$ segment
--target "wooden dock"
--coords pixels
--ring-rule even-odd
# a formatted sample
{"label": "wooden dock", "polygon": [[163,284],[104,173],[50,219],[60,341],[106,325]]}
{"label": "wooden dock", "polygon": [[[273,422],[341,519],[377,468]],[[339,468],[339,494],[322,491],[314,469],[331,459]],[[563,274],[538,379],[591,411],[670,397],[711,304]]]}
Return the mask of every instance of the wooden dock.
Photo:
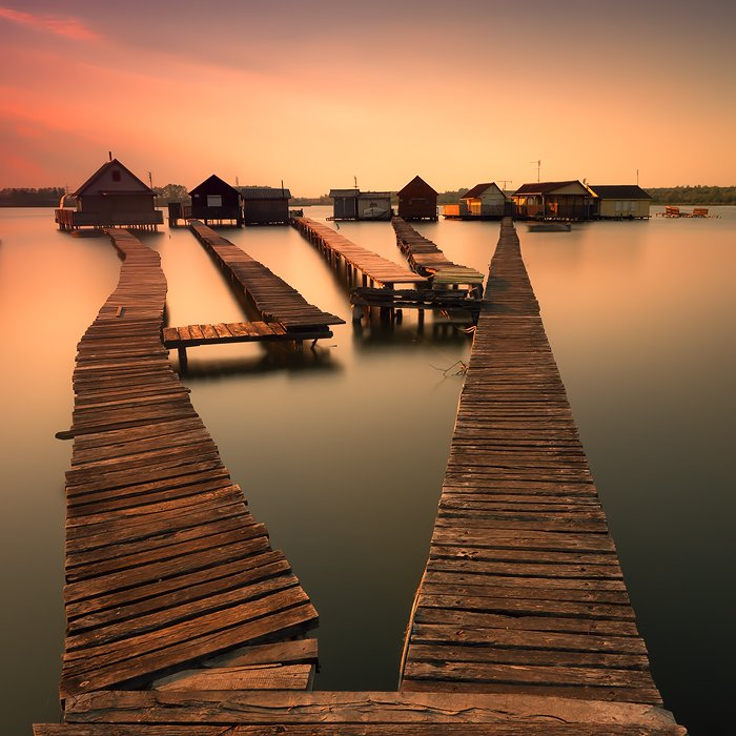
{"label": "wooden dock", "polygon": [[393,288],[398,284],[406,285],[427,284],[427,279],[404,266],[395,263],[361,246],[355,244],[331,228],[308,218],[292,218],[292,223],[307,240],[318,248],[331,264],[335,268],[341,259],[348,267],[351,283],[358,283],[361,277],[363,287],[378,285],[387,288]]}
{"label": "wooden dock", "polygon": [[109,234],[124,259],[118,285],[80,341],[73,381],[75,394],[72,466],[66,481],[67,512],[64,603],[67,622],[60,693],[67,705],[84,692],[122,688],[169,691],[189,687],[223,690],[308,687],[316,657],[316,640],[290,640],[317,624],[317,614],[282,553],[270,548],[266,527],[251,516],[240,488],[232,482],[214,443],[191,404],[187,391],[172,369],[161,336],[166,285],[158,255],[125,231],[113,230]]}
{"label": "wooden dock", "polygon": [[66,603],[69,625],[62,678],[64,723],[34,725],[34,736],[643,736],[684,736],[686,732],[660,704],[611,540],[520,253],[511,220],[503,224],[462,395],[428,564],[412,612],[399,692],[306,692],[317,645],[312,639],[288,640],[316,622],[316,614],[281,553],[271,551],[263,528],[250,517],[211,440],[166,361],[160,333],[165,286],[156,255],[126,235],[112,235],[126,257],[120,285],[82,341],[75,382],[74,460],[67,487],[69,502]]}
{"label": "wooden dock", "polygon": [[277,276],[265,266],[210,228],[197,221],[190,221],[190,228],[200,241],[215,257],[234,282],[238,284],[248,296],[267,322],[280,324],[289,334],[299,339],[307,339],[300,333],[308,333],[313,337],[314,333],[320,332],[322,337],[333,336],[328,326],[338,324],[345,324],[345,320],[308,303],[300,293]]}
{"label": "wooden dock", "polygon": [[558,370],[539,313],[539,309],[521,257],[518,238],[510,220],[505,220],[492,264],[485,302],[479,319],[460,404],[426,570],[417,593],[407,640],[401,688],[406,691],[517,693],[660,705],[662,700],[650,674],[646,646],[639,635],[616,554]]}
{"label": "wooden dock", "polygon": [[473,268],[457,264],[449,260],[436,244],[422,235],[400,217],[394,217],[391,221],[395,232],[398,246],[405,255],[412,269],[419,274],[427,277],[435,287],[440,286],[451,288],[464,287],[475,296],[481,298],[485,275]]}

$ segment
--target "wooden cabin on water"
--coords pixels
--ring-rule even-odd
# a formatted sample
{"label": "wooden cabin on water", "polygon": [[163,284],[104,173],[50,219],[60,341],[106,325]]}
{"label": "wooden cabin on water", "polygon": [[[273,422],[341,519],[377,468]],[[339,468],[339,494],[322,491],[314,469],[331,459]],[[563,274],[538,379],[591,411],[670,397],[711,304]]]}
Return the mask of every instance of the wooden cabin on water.
{"label": "wooden cabin on water", "polygon": [[506,213],[506,196],[503,191],[495,182],[478,184],[469,190],[460,198],[461,212],[465,211],[469,216],[484,219],[501,219]]}
{"label": "wooden cabin on water", "polygon": [[437,204],[438,192],[434,189],[419,176],[416,176],[398,192],[398,216],[407,221],[427,219],[432,220],[437,220]]}
{"label": "wooden cabin on water", "polygon": [[244,201],[244,220],[246,225],[269,225],[274,224],[285,225],[289,224],[289,201],[291,194],[289,190],[282,187],[238,187]]}
{"label": "wooden cabin on water", "polygon": [[648,219],[650,215],[650,209],[652,198],[648,193],[637,185],[588,185],[589,190],[595,195],[593,214],[597,219]]}
{"label": "wooden cabin on water", "polygon": [[559,182],[540,182],[521,185],[512,196],[517,218],[522,219],[557,220],[587,220],[593,218],[593,196],[586,186],[578,180]]}
{"label": "wooden cabin on water", "polygon": [[61,230],[71,231],[86,227],[97,229],[116,226],[137,229],[157,230],[157,225],[163,224],[163,213],[155,208],[155,192],[120,162],[111,156],[109,161],[104,164],[84,183],[73,194],[76,199],[76,209],[59,208],[55,212],[55,220]]}
{"label": "wooden cabin on water", "polygon": [[244,222],[244,197],[240,191],[214,174],[189,192],[191,198],[190,217],[201,221],[206,225],[227,223],[242,226]]}
{"label": "wooden cabin on water", "polygon": [[356,188],[348,189],[330,189],[329,196],[333,201],[333,220],[357,220],[358,206],[358,196],[361,192]]}
{"label": "wooden cabin on water", "polygon": [[333,220],[390,220],[393,214],[391,201],[392,193],[388,191],[381,192],[373,191],[362,192],[356,188],[351,189],[331,189],[329,195],[333,200]]}

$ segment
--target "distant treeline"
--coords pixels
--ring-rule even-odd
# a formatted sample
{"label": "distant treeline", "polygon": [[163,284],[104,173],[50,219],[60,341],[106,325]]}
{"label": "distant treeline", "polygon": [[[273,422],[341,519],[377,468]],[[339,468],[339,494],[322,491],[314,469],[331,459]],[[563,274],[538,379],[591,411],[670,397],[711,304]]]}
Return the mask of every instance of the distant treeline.
{"label": "distant treeline", "polygon": [[0,189],[0,206],[5,207],[57,207],[66,190],[62,187],[47,187],[43,188],[8,188]]}
{"label": "distant treeline", "polygon": [[727,187],[709,186],[680,186],[668,188],[647,188],[646,190],[653,198],[655,204],[710,205],[731,205],[736,204],[736,186]]}

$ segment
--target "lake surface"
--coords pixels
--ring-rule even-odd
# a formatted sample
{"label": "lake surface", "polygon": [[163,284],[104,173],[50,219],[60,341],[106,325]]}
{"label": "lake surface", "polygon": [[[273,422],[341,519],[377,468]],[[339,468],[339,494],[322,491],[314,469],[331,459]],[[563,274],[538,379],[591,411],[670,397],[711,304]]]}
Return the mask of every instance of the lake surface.
{"label": "lake surface", "polygon": [[[734,437],[736,354],[736,207],[710,208],[720,219],[583,223],[568,233],[530,233],[518,223],[523,252],[618,550],[640,627],[650,651],[654,676],[668,706],[693,734],[724,733],[736,652],[734,571]],[[314,351],[297,354],[250,345],[202,347],[189,351],[191,398],[258,519],[268,526],[274,547],[284,550],[321,616],[319,689],[396,689],[402,643],[413,596],[425,563],[462,381],[456,366],[469,358],[470,340],[458,329],[436,334],[430,317],[421,332],[410,311],[392,332],[375,325],[353,330],[346,290],[307,241],[291,228],[248,228],[223,234],[285,279],[313,303],[348,320]],[[2,553],[3,721],[8,734],[30,734],[30,723],[59,720],[57,697],[63,630],[63,489],[71,445],[54,439],[54,433],[69,426],[72,406],[71,378],[77,342],[117,282],[119,260],[106,238],[76,238],[55,231],[52,209],[0,209],[0,313],[4,334],[0,372],[3,401],[0,542]],[[168,320],[170,325],[241,320],[245,312],[210,259],[188,230],[164,230],[142,239],[160,252],[169,283]],[[453,259],[485,272],[498,236],[498,223],[441,221],[417,226]],[[347,237],[398,262],[402,260],[389,223],[342,223],[339,230]],[[306,208],[305,215],[324,220],[328,208]]]}

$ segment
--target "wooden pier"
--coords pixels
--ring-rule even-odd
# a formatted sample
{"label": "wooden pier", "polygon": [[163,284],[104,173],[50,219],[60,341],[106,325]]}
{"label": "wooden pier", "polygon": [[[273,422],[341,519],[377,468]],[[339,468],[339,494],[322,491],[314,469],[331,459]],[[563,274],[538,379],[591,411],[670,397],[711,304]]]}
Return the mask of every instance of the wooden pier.
{"label": "wooden pier", "polygon": [[351,285],[361,281],[364,287],[379,285],[385,288],[393,288],[399,285],[427,284],[427,278],[417,274],[408,268],[395,263],[361,246],[355,244],[330,227],[303,217],[292,219],[292,223],[309,242],[316,246],[335,268],[341,260],[347,265]]}
{"label": "wooden pier", "polygon": [[203,324],[164,328],[162,333],[164,346],[168,349],[177,349],[181,369],[186,371],[188,363],[187,348],[205,345],[252,342],[285,342],[300,346],[305,340],[312,340],[312,346],[320,339],[333,335],[319,326],[314,331],[300,330],[296,333],[287,331],[280,323],[250,322]]}
{"label": "wooden pier", "polygon": [[406,645],[401,687],[405,691],[512,693],[661,705],[661,697],[651,677],[645,644],[639,635],[612,540],[520,252],[518,238],[510,220],[505,220],[492,263],[486,299],[479,319],[460,404],[426,570],[417,593]]}
{"label": "wooden pier", "polygon": [[485,275],[470,267],[456,264],[448,259],[443,252],[433,242],[422,235],[400,217],[394,217],[391,222],[395,232],[398,246],[406,256],[410,265],[415,272],[430,279],[434,287],[458,288],[463,287],[474,296],[481,297]]}
{"label": "wooden pier", "polygon": [[83,692],[113,689],[177,690],[186,687],[233,690],[308,686],[316,657],[316,640],[290,641],[317,624],[317,614],[282,553],[271,549],[266,528],[251,516],[240,488],[232,482],[214,443],[189,400],[188,392],[172,369],[161,336],[166,285],[158,255],[125,231],[111,230],[112,241],[124,258],[119,284],[79,343],[73,382],[75,394],[72,466],[66,481],[67,514],[64,603],[67,623],[60,692],[66,706]]}
{"label": "wooden pier", "polygon": [[264,528],[253,520],[167,360],[160,334],[165,286],[156,255],[125,234],[112,235],[126,257],[119,286],[81,342],[75,378],[74,457],[68,485],[66,612],[68,623],[62,678],[64,723],[34,725],[34,736],[545,736],[683,736],[686,732],[665,709],[650,675],[645,645],[638,633],[615,552],[510,220],[505,220],[493,263],[459,408],[428,564],[411,614],[399,692],[306,692],[317,646],[313,639],[294,639],[316,622],[316,614],[281,553],[270,550]]}
{"label": "wooden pier", "polygon": [[280,324],[293,339],[314,339],[314,333],[320,333],[320,337],[331,337],[332,333],[327,326],[346,323],[342,318],[323,311],[317,307],[308,303],[301,294],[272,272],[265,266],[210,228],[197,221],[190,221],[190,228],[200,241],[215,257],[234,282],[241,287],[267,322]]}

